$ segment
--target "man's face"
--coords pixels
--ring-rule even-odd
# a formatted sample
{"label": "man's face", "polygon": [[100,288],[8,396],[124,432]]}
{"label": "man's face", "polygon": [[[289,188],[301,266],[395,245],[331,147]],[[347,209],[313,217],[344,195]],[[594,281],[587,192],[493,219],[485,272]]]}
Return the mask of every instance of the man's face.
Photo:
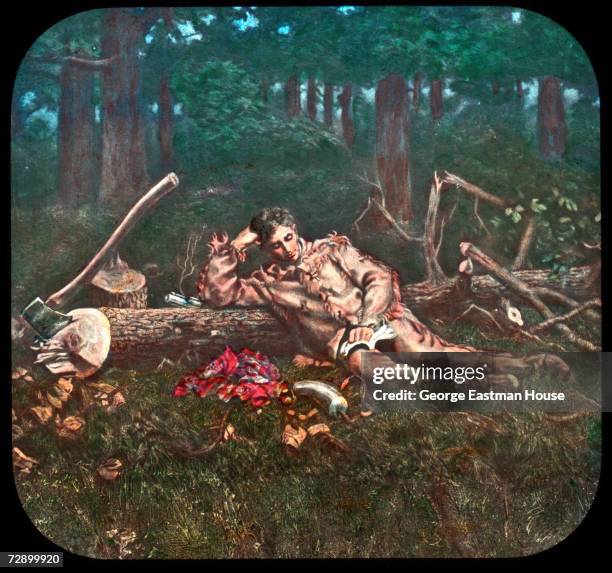
{"label": "man's face", "polygon": [[300,254],[300,249],[298,241],[298,236],[295,226],[278,226],[274,231],[267,242],[263,247],[266,252],[274,259],[278,261],[293,262],[297,260]]}

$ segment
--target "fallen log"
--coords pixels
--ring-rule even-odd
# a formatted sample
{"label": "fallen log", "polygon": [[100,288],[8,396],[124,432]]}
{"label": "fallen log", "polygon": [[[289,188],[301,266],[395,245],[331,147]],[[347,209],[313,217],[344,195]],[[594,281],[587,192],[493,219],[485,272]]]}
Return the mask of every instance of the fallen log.
{"label": "fallen log", "polygon": [[[249,346],[271,355],[292,355],[297,350],[288,330],[267,309],[217,309],[205,307],[201,308],[174,308],[140,309],[100,308],[111,324],[111,338],[110,361],[119,364],[154,362],[158,364],[163,358],[174,359],[189,351],[199,352],[203,358],[223,350],[226,345],[238,348]],[[452,315],[452,310],[457,308],[457,300],[467,292],[461,290],[457,279],[450,279],[434,287],[429,283],[408,284],[402,287],[403,302],[427,323],[432,316]],[[525,284],[563,290],[576,299],[593,298],[592,289],[586,288],[590,274],[590,267],[576,267],[561,276],[553,277],[545,270],[524,270],[513,273]],[[488,302],[497,304],[502,296],[513,298],[512,294],[505,287],[489,276],[472,276],[469,296],[476,302]]]}

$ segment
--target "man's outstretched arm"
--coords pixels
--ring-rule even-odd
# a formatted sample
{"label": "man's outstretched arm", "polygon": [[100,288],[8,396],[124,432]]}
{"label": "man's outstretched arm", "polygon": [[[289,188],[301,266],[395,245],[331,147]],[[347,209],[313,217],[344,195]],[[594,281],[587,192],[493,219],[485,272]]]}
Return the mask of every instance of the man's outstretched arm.
{"label": "man's outstretched arm", "polygon": [[240,262],[244,260],[244,252],[249,243],[244,242],[244,231],[232,242],[226,234],[219,236],[215,234],[209,244],[211,251],[209,259],[198,276],[196,285],[200,299],[218,307],[223,307],[232,305],[241,306],[260,306],[266,304],[264,283],[258,275],[261,271],[256,272],[248,278],[242,279],[237,276],[237,268]]}

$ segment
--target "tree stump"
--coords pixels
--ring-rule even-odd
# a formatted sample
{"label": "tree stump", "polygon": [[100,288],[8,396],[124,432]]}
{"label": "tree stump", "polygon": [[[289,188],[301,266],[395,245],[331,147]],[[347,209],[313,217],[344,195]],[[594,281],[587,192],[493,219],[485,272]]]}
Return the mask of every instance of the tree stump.
{"label": "tree stump", "polygon": [[111,261],[100,270],[91,281],[91,295],[94,306],[101,307],[143,309],[147,307],[147,296],[148,292],[145,275],[129,267],[127,263],[121,260],[117,254]]}

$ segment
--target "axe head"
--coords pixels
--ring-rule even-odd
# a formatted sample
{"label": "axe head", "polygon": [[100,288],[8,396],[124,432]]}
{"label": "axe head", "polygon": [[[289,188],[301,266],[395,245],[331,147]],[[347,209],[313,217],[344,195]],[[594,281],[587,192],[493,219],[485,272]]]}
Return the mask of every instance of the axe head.
{"label": "axe head", "polygon": [[42,299],[36,298],[24,308],[21,315],[42,339],[46,340],[50,339],[74,320],[71,316],[58,312],[49,307]]}

